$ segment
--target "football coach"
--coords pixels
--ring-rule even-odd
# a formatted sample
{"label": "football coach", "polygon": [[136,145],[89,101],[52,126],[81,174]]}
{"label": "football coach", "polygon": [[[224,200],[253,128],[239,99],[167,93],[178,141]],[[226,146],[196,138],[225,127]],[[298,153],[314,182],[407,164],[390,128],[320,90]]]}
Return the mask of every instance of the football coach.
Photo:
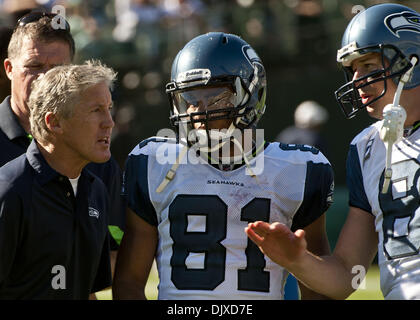
{"label": "football coach", "polygon": [[33,82],[28,104],[30,112],[30,129],[34,138],[25,153],[0,168],[0,299],[88,299],[90,294],[111,286],[108,225],[109,213],[109,197],[103,182],[84,167],[90,162],[103,163],[110,159],[110,138],[114,123],[111,116],[112,100],[110,91],[117,75],[114,71],[98,62],[93,61],[80,65],[64,65],[53,68]]}
{"label": "football coach", "polygon": [[[27,151],[32,138],[30,129],[28,101],[31,90],[32,81],[54,67],[60,65],[70,64],[74,59],[76,47],[72,36],[69,23],[63,17],[56,14],[42,11],[35,11],[27,14],[19,19],[13,31],[8,47],[7,57],[4,61],[4,67],[11,84],[11,93],[0,105],[0,167]],[[122,173],[120,167],[112,156],[108,162],[99,164],[91,163],[86,167],[101,179],[107,187],[111,200],[110,223],[109,227],[111,246],[111,259],[113,267],[119,245],[118,245],[125,222],[125,207],[120,195],[121,191]]]}

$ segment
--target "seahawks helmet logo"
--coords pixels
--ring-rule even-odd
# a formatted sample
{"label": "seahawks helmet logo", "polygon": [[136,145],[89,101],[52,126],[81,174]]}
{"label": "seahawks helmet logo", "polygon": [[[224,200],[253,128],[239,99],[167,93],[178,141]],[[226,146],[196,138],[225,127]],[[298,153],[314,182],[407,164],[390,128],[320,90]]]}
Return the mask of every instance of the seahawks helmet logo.
{"label": "seahawks helmet logo", "polygon": [[404,31],[420,33],[420,15],[413,12],[408,11],[404,11],[404,12],[392,14],[386,17],[384,21],[385,25],[395,36],[399,38],[399,32]]}
{"label": "seahawks helmet logo", "polygon": [[246,45],[242,47],[242,50],[244,55],[252,67],[254,62],[257,62],[261,64],[260,58],[259,58],[257,54],[254,50],[250,45]]}

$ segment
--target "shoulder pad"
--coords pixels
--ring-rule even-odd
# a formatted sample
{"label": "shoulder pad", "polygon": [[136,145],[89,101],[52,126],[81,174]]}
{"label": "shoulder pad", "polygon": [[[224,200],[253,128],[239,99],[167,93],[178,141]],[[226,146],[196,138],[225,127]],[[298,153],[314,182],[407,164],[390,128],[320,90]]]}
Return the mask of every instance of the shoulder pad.
{"label": "shoulder pad", "polygon": [[153,149],[155,149],[156,145],[159,145],[163,143],[174,144],[175,146],[176,142],[176,139],[163,137],[151,137],[149,138],[144,140],[139,143],[129,154],[129,156],[143,154],[151,154]]}

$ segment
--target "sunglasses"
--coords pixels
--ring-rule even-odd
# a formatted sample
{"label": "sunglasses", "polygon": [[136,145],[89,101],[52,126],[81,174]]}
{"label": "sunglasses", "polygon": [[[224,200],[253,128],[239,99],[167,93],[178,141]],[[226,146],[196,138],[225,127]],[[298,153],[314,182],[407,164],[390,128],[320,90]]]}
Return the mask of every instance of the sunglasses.
{"label": "sunglasses", "polygon": [[[29,23],[38,21],[39,20],[44,17],[47,17],[51,19],[52,27],[57,30],[65,30],[70,33],[70,26],[66,19],[60,15],[53,13],[49,13],[41,11],[35,11],[27,14],[21,17],[17,22],[15,29],[19,27],[22,27]],[[63,24],[64,21],[64,26]]]}

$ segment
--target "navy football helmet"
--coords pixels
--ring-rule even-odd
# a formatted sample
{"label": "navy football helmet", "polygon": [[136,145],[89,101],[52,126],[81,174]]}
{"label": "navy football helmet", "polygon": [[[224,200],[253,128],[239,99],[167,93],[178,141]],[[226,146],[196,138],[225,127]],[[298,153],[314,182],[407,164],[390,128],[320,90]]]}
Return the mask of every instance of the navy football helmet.
{"label": "navy football helmet", "polygon": [[[413,56],[420,58],[420,14],[404,5],[390,4],[375,5],[357,14],[348,25],[342,39],[342,47],[338,50],[337,59],[345,71],[346,83],[335,92],[336,98],[347,118],[351,118],[360,110],[384,96],[387,89],[386,80],[391,78],[397,84],[404,73],[412,66],[410,61]],[[353,81],[353,72],[351,68],[352,61],[370,52],[380,53],[382,58],[382,68]],[[382,94],[363,105],[358,89],[383,80],[384,88]],[[413,71],[410,81],[404,85],[404,89],[410,89],[420,85],[420,67],[418,62]]]}
{"label": "navy football helmet", "polygon": [[[189,132],[193,129],[196,122],[205,123],[205,129],[207,133],[207,138],[212,138],[209,134],[209,123],[214,120],[227,119],[232,120],[230,127],[242,129],[255,127],[265,110],[266,86],[266,73],[261,60],[251,46],[238,36],[219,32],[213,32],[198,36],[187,43],[174,59],[171,72],[171,82],[166,85],[166,89],[170,102],[170,122],[176,127],[179,140],[185,139],[189,142]],[[192,113],[188,106],[202,104],[206,107]]]}

